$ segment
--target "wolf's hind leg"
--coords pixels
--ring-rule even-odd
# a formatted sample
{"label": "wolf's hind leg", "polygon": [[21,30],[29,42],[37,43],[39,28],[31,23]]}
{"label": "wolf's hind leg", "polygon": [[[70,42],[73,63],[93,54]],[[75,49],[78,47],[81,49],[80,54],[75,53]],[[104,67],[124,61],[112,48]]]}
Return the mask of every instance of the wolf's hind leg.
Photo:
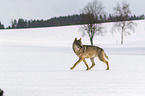
{"label": "wolf's hind leg", "polygon": [[91,65],[90,69],[94,67],[95,65],[94,58],[95,57],[91,58],[90,59],[92,63],[92,67]]}
{"label": "wolf's hind leg", "polygon": [[69,68],[71,69],[74,69],[76,66],[77,65],[84,59],[80,58],[79,59],[76,63],[75,63],[73,67]]}
{"label": "wolf's hind leg", "polygon": [[107,65],[107,69],[105,70],[109,70],[109,65],[108,61],[104,60],[101,62],[103,62]]}
{"label": "wolf's hind leg", "polygon": [[109,70],[109,66],[108,61],[105,61],[106,65],[107,65],[107,69],[105,70]]}
{"label": "wolf's hind leg", "polygon": [[99,60],[103,62],[107,65],[107,69],[105,70],[109,70],[109,65],[108,61],[106,61],[104,57],[98,59],[101,59]]}
{"label": "wolf's hind leg", "polygon": [[89,67],[85,59],[83,59],[83,61],[85,64],[87,68],[86,70],[89,70]]}
{"label": "wolf's hind leg", "polygon": [[104,62],[107,66],[107,69],[105,70],[109,70],[109,65],[108,61],[105,60],[105,56],[108,60],[109,58],[108,57],[104,52],[103,50],[98,57],[100,61]]}

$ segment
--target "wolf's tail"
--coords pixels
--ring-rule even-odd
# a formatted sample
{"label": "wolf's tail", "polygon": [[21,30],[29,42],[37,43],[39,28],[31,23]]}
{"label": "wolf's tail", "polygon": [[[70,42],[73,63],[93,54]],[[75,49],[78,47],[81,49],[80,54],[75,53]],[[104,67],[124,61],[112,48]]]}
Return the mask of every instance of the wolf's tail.
{"label": "wolf's tail", "polygon": [[104,56],[108,59],[110,58],[107,56],[105,52],[104,51]]}

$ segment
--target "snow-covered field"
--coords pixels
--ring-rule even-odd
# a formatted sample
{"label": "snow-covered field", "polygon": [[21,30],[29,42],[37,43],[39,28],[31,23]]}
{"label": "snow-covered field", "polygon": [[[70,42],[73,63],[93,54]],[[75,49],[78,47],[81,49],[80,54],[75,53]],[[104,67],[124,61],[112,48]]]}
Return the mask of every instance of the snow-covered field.
{"label": "snow-covered field", "polygon": [[[78,60],[78,57],[73,53],[72,46],[75,37],[80,38],[82,33],[79,30],[80,26],[53,27],[49,28],[24,29],[14,30],[0,30],[0,88],[4,90],[5,93],[4,96],[145,96],[145,21],[135,21],[138,25],[133,35],[124,37],[124,45],[120,45],[120,35],[118,34],[112,36],[111,31],[112,23],[105,24],[107,32],[103,37],[94,37],[94,44],[103,48],[106,52],[109,57],[110,70],[106,72],[106,65],[100,61],[96,57],[95,61],[96,65],[93,69],[89,71],[85,71],[86,68],[83,62],[82,62],[73,70],[68,69]],[[83,44],[89,44],[89,37],[83,37],[82,40]],[[91,66],[91,63],[88,59],[89,66]]]}

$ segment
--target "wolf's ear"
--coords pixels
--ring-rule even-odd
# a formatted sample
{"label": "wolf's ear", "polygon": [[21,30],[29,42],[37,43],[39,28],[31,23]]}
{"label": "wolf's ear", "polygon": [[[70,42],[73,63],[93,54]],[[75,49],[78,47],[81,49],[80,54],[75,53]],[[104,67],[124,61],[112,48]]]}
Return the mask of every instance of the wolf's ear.
{"label": "wolf's ear", "polygon": [[81,41],[81,38],[78,40]]}
{"label": "wolf's ear", "polygon": [[75,41],[77,41],[77,38],[75,38]]}

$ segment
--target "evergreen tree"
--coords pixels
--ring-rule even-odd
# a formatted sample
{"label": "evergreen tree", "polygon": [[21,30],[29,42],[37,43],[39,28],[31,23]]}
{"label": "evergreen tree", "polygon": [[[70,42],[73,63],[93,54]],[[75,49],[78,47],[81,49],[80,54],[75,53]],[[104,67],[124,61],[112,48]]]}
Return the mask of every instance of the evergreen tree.
{"label": "evergreen tree", "polygon": [[18,21],[17,28],[27,28],[27,21],[26,21],[23,19],[19,19]]}
{"label": "evergreen tree", "polygon": [[4,29],[4,25],[3,24],[2,25],[0,21],[0,29]]}

